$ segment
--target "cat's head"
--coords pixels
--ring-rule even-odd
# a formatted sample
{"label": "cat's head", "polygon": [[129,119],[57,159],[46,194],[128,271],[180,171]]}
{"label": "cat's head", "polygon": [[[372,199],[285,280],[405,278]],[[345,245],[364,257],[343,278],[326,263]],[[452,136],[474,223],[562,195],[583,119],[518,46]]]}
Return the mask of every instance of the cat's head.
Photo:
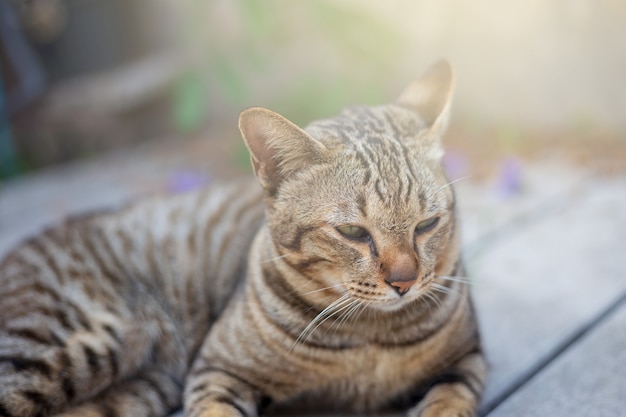
{"label": "cat's head", "polygon": [[240,115],[240,128],[250,152],[255,174],[265,190],[268,226],[274,243],[285,261],[318,285],[339,293],[347,291],[352,297],[384,310],[393,310],[424,295],[437,274],[451,274],[458,256],[459,244],[454,212],[454,196],[441,163],[443,153],[441,139],[447,125],[454,81],[451,69],[447,62],[439,62],[406,89],[396,102],[385,106],[348,108],[335,118],[314,122],[303,130],[278,114],[262,108],[247,109]]}

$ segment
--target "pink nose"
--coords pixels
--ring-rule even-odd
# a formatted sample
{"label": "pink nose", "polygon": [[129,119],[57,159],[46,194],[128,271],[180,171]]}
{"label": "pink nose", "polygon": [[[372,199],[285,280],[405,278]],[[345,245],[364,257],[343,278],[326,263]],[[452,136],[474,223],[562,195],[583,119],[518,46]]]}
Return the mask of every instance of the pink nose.
{"label": "pink nose", "polygon": [[402,252],[390,258],[388,274],[384,279],[387,284],[394,288],[395,291],[401,296],[407,293],[412,286],[417,282],[418,270],[418,265],[415,255],[411,253]]}
{"label": "pink nose", "polygon": [[396,291],[401,296],[405,294],[417,281],[416,279],[408,281],[404,281],[388,282]]}

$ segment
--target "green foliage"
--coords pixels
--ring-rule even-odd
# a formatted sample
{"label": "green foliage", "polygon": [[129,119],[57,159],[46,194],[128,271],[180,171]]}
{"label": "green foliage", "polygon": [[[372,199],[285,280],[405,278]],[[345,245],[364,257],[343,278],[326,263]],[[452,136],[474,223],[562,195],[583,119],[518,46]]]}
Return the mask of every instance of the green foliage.
{"label": "green foliage", "polygon": [[[191,0],[188,19],[190,27],[181,28],[184,40],[200,47],[201,63],[197,72],[181,80],[175,95],[174,106],[174,119],[179,130],[188,131],[195,129],[212,110],[206,107],[214,105],[236,111],[248,105],[262,105],[278,111],[302,126],[314,119],[331,116],[348,103],[379,103],[385,95],[384,75],[392,72],[410,45],[408,37],[370,8],[348,7],[331,0],[318,0],[303,2],[287,2],[283,0],[235,0],[225,3],[202,0]],[[249,167],[247,151],[243,147],[236,155],[234,164]]]}
{"label": "green foliage", "polygon": [[202,77],[197,74],[189,74],[179,80],[177,87],[174,89],[174,95],[172,101],[173,122],[175,126],[179,131],[186,132],[192,131],[200,126],[206,117],[208,110],[205,83]]}

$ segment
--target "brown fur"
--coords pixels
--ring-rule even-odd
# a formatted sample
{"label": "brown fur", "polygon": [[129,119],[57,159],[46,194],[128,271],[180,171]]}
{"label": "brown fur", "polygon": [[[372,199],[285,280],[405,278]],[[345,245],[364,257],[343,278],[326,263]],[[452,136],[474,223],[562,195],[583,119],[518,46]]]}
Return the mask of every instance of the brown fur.
{"label": "brown fur", "polygon": [[473,416],[484,384],[485,370],[469,290],[463,277],[454,195],[441,165],[441,138],[447,123],[454,80],[448,64],[438,63],[411,85],[393,105],[347,109],[335,118],[314,122],[303,130],[276,113],[260,108],[247,109],[239,121],[262,191],[248,183],[214,187],[201,193],[144,202],[117,213],[99,215],[65,224],[30,241],[13,252],[0,267],[0,417],[48,415],[113,417],[166,415],[180,405],[182,396],[188,417],[255,416],[263,408],[371,411],[402,408],[413,416]]}

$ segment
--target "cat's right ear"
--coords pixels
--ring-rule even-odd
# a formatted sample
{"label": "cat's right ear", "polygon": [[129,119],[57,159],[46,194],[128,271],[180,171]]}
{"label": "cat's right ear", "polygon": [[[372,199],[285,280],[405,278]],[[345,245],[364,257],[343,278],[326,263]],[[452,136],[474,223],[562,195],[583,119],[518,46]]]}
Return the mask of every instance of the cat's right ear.
{"label": "cat's right ear", "polygon": [[252,165],[256,176],[263,187],[272,193],[286,177],[305,167],[322,161],[327,148],[289,120],[278,114],[268,109],[256,107],[244,110],[239,116],[239,128],[250,152]]}
{"label": "cat's right ear", "polygon": [[428,130],[438,135],[442,135],[445,131],[448,124],[455,83],[455,79],[453,71],[449,62],[445,60],[441,60],[432,65],[424,74],[410,85],[405,90],[398,99],[397,103],[414,111],[425,121]]}

